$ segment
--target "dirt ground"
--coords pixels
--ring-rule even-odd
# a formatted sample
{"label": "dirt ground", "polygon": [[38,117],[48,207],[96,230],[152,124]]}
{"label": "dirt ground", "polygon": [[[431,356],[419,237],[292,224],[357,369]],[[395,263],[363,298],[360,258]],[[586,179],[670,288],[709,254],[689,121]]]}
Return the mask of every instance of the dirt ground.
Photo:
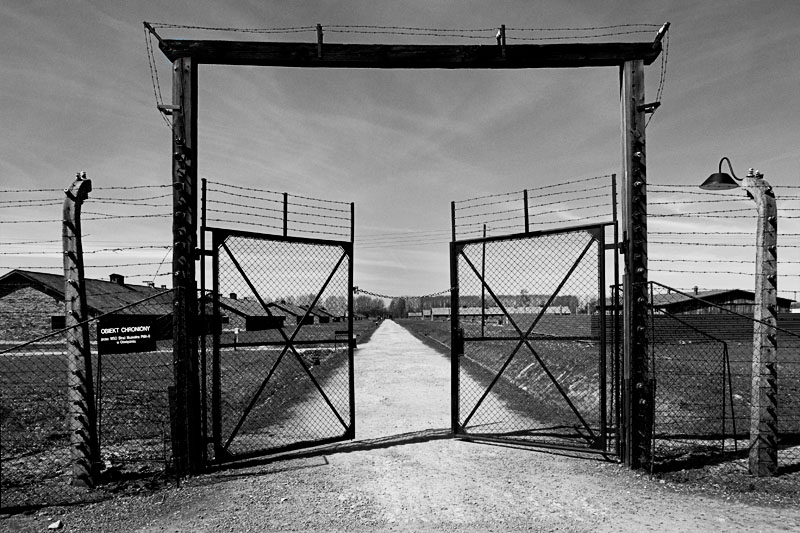
{"label": "dirt ground", "polygon": [[800,531],[800,508],[795,501],[765,506],[724,495],[707,496],[673,482],[635,473],[613,463],[508,447],[448,439],[450,390],[449,361],[392,321],[385,321],[368,342],[356,351],[356,441],[203,475],[184,482],[180,488],[171,487],[75,508],[49,508],[34,514],[0,518],[0,529],[7,531],[46,531],[48,524],[61,519],[63,532],[122,531],[149,532],[216,531],[400,531]]}

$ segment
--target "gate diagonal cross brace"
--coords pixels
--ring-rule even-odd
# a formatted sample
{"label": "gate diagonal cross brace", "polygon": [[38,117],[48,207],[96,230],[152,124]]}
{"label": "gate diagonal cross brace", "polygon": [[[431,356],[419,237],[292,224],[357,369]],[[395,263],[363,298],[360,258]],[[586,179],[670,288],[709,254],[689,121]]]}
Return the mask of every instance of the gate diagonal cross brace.
{"label": "gate diagonal cross brace", "polygon": [[462,248],[459,252],[481,283],[498,305],[511,324],[520,336],[519,342],[506,360],[502,367],[462,424],[466,426],[469,421],[488,395],[491,390],[500,378],[507,367],[523,345],[526,345],[548,377],[565,400],[585,429],[589,432],[591,439],[586,439],[592,442],[597,439],[594,432],[582,416],[535,349],[531,346],[528,337],[538,323],[545,312],[588,252],[595,241],[591,238],[579,256],[573,264],[547,302],[542,308],[534,321],[524,334],[510,315],[500,300],[488,285],[475,266],[464,253]]}
{"label": "gate diagonal cross brace", "polygon": [[[290,350],[323,398],[344,429],[347,429],[347,424],[339,413],[313,375],[306,366],[293,344],[294,339],[302,328],[309,314],[316,304],[347,255],[344,251],[341,256],[316,295],[313,301],[308,307],[304,316],[298,323],[291,336],[287,336],[283,329],[279,328],[280,333],[286,343],[266,377],[262,382],[245,411],[226,442],[223,448],[227,450],[259,398],[286,353]],[[269,316],[273,316],[271,311],[263,300],[255,287],[224,241],[222,246],[248,286]]]}

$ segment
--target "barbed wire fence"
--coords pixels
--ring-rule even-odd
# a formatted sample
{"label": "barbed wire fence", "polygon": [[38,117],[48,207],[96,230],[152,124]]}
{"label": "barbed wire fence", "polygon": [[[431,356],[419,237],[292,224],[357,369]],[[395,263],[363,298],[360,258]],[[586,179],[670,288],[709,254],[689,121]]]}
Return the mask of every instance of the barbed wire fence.
{"label": "barbed wire fence", "polygon": [[[119,273],[140,283],[165,284],[164,277],[171,275],[170,261],[172,248],[169,227],[172,211],[172,193],[170,185],[126,186],[95,187],[83,212],[82,220],[84,228],[84,255],[93,258],[86,265],[86,274],[88,278],[107,279],[110,273]],[[58,273],[63,270],[63,252],[60,239],[52,237],[60,235],[62,221],[59,217],[64,191],[57,188],[2,189],[5,198],[0,201],[0,228],[8,228],[0,242],[0,260],[11,268]],[[116,236],[113,240],[108,240],[110,235]]]}
{"label": "barbed wire fence", "polygon": [[353,219],[354,215],[354,205],[349,202],[314,198],[306,196],[204,180],[202,184],[202,209],[204,225],[222,228],[242,228],[287,236],[312,237],[351,241],[354,235]]}
{"label": "barbed wire fence", "polygon": [[[649,185],[649,271],[652,276],[669,285],[688,292],[737,287],[752,291],[756,252],[756,209],[742,190],[723,195],[718,192],[702,191],[695,185]],[[776,185],[775,189],[778,208],[779,274],[778,294],[782,297],[796,300],[800,299],[800,186]]]}
{"label": "barbed wire fence", "polygon": [[[83,251],[70,250],[71,261],[87,265],[86,283],[75,283],[89,303],[87,320],[64,330],[65,306],[63,269],[65,252],[58,236],[62,226],[76,227],[75,221],[54,217],[63,205],[65,189],[3,189],[4,199],[0,203],[0,226],[10,227],[0,245],[0,260],[15,269],[2,275],[0,290],[0,405],[2,412],[0,507],[11,509],[91,501],[107,498],[116,493],[164,483],[171,460],[169,388],[172,383],[172,291],[154,288],[158,277],[171,274],[164,266],[171,253],[172,246],[127,238],[142,231],[143,223],[131,224],[131,219],[171,218],[171,192],[161,192],[162,186],[96,187],[91,208],[83,211],[83,230],[102,227],[101,234],[118,237],[111,242],[85,235]],[[75,444],[69,422],[74,413],[73,382],[67,379],[74,355],[67,343],[76,328],[88,330],[88,344],[82,354],[93,372],[88,400],[96,416],[90,424],[97,431],[98,455],[97,476],[84,488],[75,483]],[[109,320],[126,322],[132,319],[153,323],[153,345],[133,353],[102,352],[99,347],[100,325]],[[149,280],[147,285],[123,284],[125,277]],[[118,274],[117,280],[96,280],[98,272]]]}
{"label": "barbed wire fence", "polygon": [[[757,212],[751,200],[741,188],[725,195],[700,190],[696,185],[655,185],[649,185],[649,270],[653,288],[651,293],[652,363],[657,383],[656,392],[654,453],[661,463],[707,461],[720,454],[729,454],[747,472],[747,454],[749,443],[753,345],[754,329],[760,326],[753,318],[753,303],[742,300],[719,306],[704,303],[691,312],[675,310],[725,291],[737,290],[755,294]],[[792,185],[774,185],[778,214],[778,328],[777,339],[779,472],[794,468],[800,461],[800,321],[800,315],[788,311],[800,295],[800,187]]]}

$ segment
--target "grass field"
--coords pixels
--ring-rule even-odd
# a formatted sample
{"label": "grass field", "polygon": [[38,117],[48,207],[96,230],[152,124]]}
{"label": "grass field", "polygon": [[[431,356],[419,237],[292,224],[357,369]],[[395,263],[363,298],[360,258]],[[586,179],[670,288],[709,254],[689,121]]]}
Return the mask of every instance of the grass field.
{"label": "grass field", "polygon": [[[598,344],[589,340],[590,317],[570,317],[572,339],[552,338],[557,332],[556,322],[566,323],[566,321],[546,321],[543,334],[538,327],[530,342],[536,356],[525,345],[510,357],[518,343],[510,338],[518,337],[516,331],[507,324],[500,324],[496,321],[487,322],[483,327],[484,338],[497,340],[466,341],[459,367],[461,373],[472,379],[461,379],[459,417],[466,431],[472,434],[487,433],[502,434],[520,439],[552,444],[558,443],[579,446],[595,445],[601,433],[602,401]],[[431,344],[441,349],[450,344],[450,323],[446,321],[402,320],[401,324]],[[502,376],[491,389],[516,415],[502,420],[494,408],[481,397],[502,368]],[[466,339],[481,335],[479,322],[464,322]],[[527,328],[523,318],[521,327]],[[612,408],[609,401],[605,409]],[[610,361],[604,371],[610,369]]]}
{"label": "grass field", "polygon": [[[752,344],[738,340],[720,342],[695,332],[684,340],[676,338],[675,331],[670,334],[656,332],[651,348],[651,368],[656,381],[656,410],[655,415],[656,453],[665,456],[681,455],[694,447],[720,447],[723,436],[736,436],[746,441],[749,430]],[[535,340],[531,344],[589,424],[597,423],[599,370],[597,343]],[[522,349],[503,372],[502,381],[525,393],[528,412],[543,422],[574,421],[575,415],[527,349]],[[779,427],[783,445],[796,444],[800,430],[800,339],[782,333],[779,337],[779,378],[778,383]],[[489,376],[495,376],[515,345],[506,341],[465,343],[467,363],[461,365],[474,374],[481,373],[471,367],[478,366]],[[402,324],[429,344],[446,353],[450,342],[450,321],[401,320]],[[514,330],[487,325],[486,336],[514,335]],[[474,404],[480,391],[463,390],[466,405]],[[474,335],[475,325],[467,323],[466,333]],[[786,457],[788,461],[800,461],[800,457]]]}

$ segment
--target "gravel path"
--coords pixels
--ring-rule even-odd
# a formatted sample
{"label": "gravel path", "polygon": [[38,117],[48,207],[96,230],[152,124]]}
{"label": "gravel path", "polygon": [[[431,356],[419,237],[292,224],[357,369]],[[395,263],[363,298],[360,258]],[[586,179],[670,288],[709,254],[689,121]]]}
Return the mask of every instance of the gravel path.
{"label": "gravel path", "polygon": [[548,531],[800,531],[800,510],[793,508],[764,508],[703,497],[631,472],[615,464],[501,446],[465,442],[447,438],[449,423],[449,361],[392,321],[385,321],[367,344],[358,349],[355,356],[357,441],[294,454],[258,465],[226,470],[187,480],[182,487],[70,509],[51,509],[30,517],[14,517],[0,521],[0,527],[26,531],[44,531],[51,520],[62,519],[65,531],[134,531],[143,532],[216,531]]}

